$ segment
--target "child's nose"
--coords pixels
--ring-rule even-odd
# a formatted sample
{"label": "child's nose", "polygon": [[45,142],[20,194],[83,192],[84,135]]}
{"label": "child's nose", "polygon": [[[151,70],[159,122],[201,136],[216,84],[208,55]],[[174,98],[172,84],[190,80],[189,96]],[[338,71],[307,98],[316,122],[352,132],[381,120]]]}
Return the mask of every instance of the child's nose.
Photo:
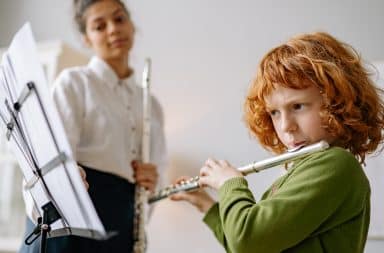
{"label": "child's nose", "polygon": [[288,114],[284,114],[282,115],[282,119],[281,123],[282,125],[281,127],[284,132],[292,132],[296,130],[297,130],[297,124],[295,118]]}

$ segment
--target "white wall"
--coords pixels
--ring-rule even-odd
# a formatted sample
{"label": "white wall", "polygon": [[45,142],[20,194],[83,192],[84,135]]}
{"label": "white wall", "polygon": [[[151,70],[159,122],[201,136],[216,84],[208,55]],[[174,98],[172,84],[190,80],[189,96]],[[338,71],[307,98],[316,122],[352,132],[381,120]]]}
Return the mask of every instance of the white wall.
{"label": "white wall", "polygon": [[[163,104],[166,117],[166,128],[171,164],[167,177],[171,179],[183,174],[196,175],[202,162],[209,156],[227,159],[237,166],[269,156],[249,136],[242,122],[242,104],[249,82],[253,76],[259,60],[268,49],[279,44],[293,34],[321,30],[328,31],[340,39],[353,45],[369,61],[384,60],[383,42],[384,4],[382,0],[351,1],[345,0],[328,0],[316,1],[302,0],[280,1],[239,0],[235,1],[223,0],[165,0],[159,1],[139,0],[127,0],[137,30],[135,47],[131,59],[137,71],[136,76],[140,78],[144,58],[150,56],[153,61],[153,74],[152,82],[153,90]],[[201,222],[201,214],[186,205],[165,200],[159,204],[149,225],[149,253],[174,252],[194,253],[207,252],[224,252],[207,229]],[[0,5],[0,47],[8,44],[13,33],[27,20],[31,21],[37,40],[56,39],[63,39],[78,48],[82,48],[73,26],[70,1],[52,0],[17,0],[9,1],[1,0]],[[248,177],[258,198],[262,192],[281,171],[276,169]],[[367,246],[366,253],[382,252],[384,248],[384,241],[370,241]]]}

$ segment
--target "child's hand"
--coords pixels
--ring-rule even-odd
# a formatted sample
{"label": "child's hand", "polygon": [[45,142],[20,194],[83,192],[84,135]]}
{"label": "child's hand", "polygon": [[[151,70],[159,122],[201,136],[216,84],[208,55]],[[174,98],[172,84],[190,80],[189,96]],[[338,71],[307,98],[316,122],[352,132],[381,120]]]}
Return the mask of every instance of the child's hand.
{"label": "child's hand", "polygon": [[[170,196],[170,199],[176,201],[186,201],[193,205],[200,211],[204,213],[206,213],[212,206],[215,202],[211,197],[206,191],[202,189],[198,189],[198,190],[187,192],[179,192]],[[175,183],[176,184],[187,179],[186,177],[183,177],[178,179]]]}
{"label": "child's hand", "polygon": [[227,161],[221,160],[216,160],[211,158],[206,161],[204,166],[200,169],[200,178],[199,183],[203,186],[208,186],[217,190],[229,179],[236,177],[244,177],[237,169],[230,165]]}
{"label": "child's hand", "polygon": [[83,183],[87,190],[89,189],[89,185],[86,179],[86,173],[84,169],[80,166],[78,164],[77,168],[78,167],[80,174],[80,175],[82,179]]}
{"label": "child's hand", "polygon": [[153,193],[156,187],[158,180],[159,175],[158,174],[156,165],[148,163],[142,163],[138,161],[134,160],[131,164],[134,171],[134,177],[136,181],[140,186],[144,187],[149,191]]}

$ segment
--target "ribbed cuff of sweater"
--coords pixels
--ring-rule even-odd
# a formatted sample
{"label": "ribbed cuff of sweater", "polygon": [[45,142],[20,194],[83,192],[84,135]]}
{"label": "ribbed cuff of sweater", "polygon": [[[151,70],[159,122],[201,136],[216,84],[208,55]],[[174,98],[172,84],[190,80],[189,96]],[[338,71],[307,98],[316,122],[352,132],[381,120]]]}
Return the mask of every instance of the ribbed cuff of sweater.
{"label": "ribbed cuff of sweater", "polygon": [[229,193],[233,191],[233,189],[238,188],[248,188],[248,184],[245,178],[243,177],[235,177],[228,180],[220,187],[218,191],[219,201]]}

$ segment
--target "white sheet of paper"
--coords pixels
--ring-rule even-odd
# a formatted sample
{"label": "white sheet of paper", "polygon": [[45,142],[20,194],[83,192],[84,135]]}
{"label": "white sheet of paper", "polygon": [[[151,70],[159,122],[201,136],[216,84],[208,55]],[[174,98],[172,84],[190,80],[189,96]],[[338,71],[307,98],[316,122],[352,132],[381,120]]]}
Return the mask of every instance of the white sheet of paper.
{"label": "white sheet of paper", "polygon": [[[60,118],[52,100],[42,67],[38,60],[37,52],[30,25],[26,23],[15,36],[7,52],[3,57],[2,64],[3,70],[0,75],[7,71],[13,73],[17,80],[7,82],[12,87],[8,91],[1,86],[0,91],[0,111],[9,118],[9,113],[4,105],[4,98],[9,98],[15,102],[28,82],[33,82],[41,101],[41,106],[34,90],[25,101],[22,106],[19,119],[24,127],[25,135],[38,167],[42,167],[57,156],[60,152],[64,152],[67,157],[66,161],[53,169],[43,177],[49,192],[48,194],[41,180],[30,191],[36,204],[40,209],[40,216],[42,212],[41,207],[49,201],[50,194],[63,218],[57,221],[51,225],[52,231],[67,227],[90,231],[89,237],[106,237],[106,232],[98,216],[81,178],[69,144]],[[24,155],[13,138],[11,138],[11,144],[26,181],[31,180],[34,176],[33,172]],[[4,87],[4,78],[0,78],[0,81]],[[4,129],[3,121],[0,126]]]}

